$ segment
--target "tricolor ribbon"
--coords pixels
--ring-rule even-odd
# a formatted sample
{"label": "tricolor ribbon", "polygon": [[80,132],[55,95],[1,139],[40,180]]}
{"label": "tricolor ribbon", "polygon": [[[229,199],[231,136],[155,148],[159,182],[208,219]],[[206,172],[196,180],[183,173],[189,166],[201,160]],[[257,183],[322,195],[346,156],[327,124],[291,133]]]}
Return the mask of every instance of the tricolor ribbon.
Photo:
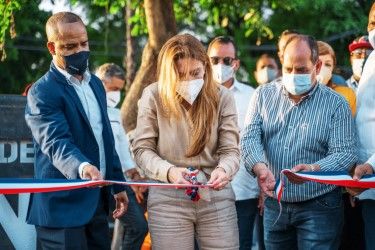
{"label": "tricolor ribbon", "polygon": [[[187,172],[184,177],[184,178],[192,184],[194,185],[198,185],[202,184],[198,181],[197,177],[198,171],[193,167],[189,167],[187,168]],[[186,187],[185,193],[188,197],[189,196],[192,201],[199,201],[200,199],[199,188],[197,187],[188,187],[187,189]]]}
{"label": "tricolor ribbon", "polygon": [[73,180],[63,179],[38,179],[16,178],[0,178],[0,194],[9,194],[32,193],[39,193],[61,191],[98,186],[110,185],[114,184],[130,186],[158,187],[161,188],[189,188],[193,187],[200,188],[208,188],[212,186],[211,184],[200,184],[196,185],[192,184],[177,184],[154,182],[141,182],[104,180],[83,180],[77,179]]}
{"label": "tricolor ribbon", "polygon": [[320,183],[324,184],[328,184],[345,187],[360,188],[375,188],[375,175],[367,175],[363,176],[360,180],[354,180],[347,172],[343,171],[338,171],[316,172],[293,172],[289,169],[285,169],[281,171],[279,179],[275,186],[275,190],[277,198],[280,203],[281,200],[285,181],[285,177],[290,180],[305,181],[311,181]]}

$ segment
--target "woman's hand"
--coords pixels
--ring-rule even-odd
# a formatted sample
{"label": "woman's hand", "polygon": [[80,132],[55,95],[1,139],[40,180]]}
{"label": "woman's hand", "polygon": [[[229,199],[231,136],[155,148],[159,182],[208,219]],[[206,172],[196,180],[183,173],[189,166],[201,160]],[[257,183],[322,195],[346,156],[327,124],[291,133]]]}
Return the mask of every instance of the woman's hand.
{"label": "woman's hand", "polygon": [[[189,173],[189,171],[185,168],[181,168],[172,166],[168,171],[168,180],[170,183],[179,184],[192,184],[184,178],[185,175]],[[196,171],[198,171],[197,169]]]}
{"label": "woman's hand", "polygon": [[229,182],[230,178],[223,168],[219,167],[218,167],[211,173],[211,177],[207,184],[211,184],[214,186],[212,186],[214,190],[220,190],[224,188]]}

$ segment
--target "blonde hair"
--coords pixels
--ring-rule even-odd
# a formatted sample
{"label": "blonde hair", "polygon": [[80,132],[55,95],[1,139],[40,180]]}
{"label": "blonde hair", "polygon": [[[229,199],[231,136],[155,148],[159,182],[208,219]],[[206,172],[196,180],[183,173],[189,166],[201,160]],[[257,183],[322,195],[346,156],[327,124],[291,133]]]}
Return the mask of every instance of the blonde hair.
{"label": "blonde hair", "polygon": [[328,43],[321,41],[317,41],[318,46],[319,56],[326,55],[330,55],[332,57],[334,65],[332,66],[335,67],[336,65],[336,58],[335,53],[333,49]]}
{"label": "blonde hair", "polygon": [[179,59],[194,59],[200,61],[204,66],[204,84],[200,93],[188,112],[188,116],[192,126],[190,131],[192,140],[186,153],[186,157],[192,157],[197,155],[203,151],[210,138],[212,131],[212,125],[217,116],[217,112],[219,100],[219,90],[218,85],[212,80],[212,71],[208,57],[202,44],[194,36],[187,34],[174,36],[166,42],[162,48],[158,57],[158,66],[157,70],[158,82],[158,89],[164,113],[171,118],[181,119],[182,113],[182,97],[176,93],[178,81],[183,80],[184,76],[189,74],[189,65],[185,65],[182,75],[179,75],[177,64]]}

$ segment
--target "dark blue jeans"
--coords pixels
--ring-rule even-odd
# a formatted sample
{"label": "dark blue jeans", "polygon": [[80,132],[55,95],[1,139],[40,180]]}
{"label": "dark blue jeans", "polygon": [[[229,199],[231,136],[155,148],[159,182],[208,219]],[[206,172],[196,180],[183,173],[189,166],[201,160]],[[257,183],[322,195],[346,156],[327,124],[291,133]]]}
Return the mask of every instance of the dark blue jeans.
{"label": "dark blue jeans", "polygon": [[235,204],[237,213],[238,223],[239,234],[240,250],[252,250],[253,235],[254,223],[258,210],[257,206],[258,202],[257,198],[253,199],[236,201]]}
{"label": "dark blue jeans", "polygon": [[127,250],[139,250],[141,247],[145,237],[148,232],[148,226],[147,221],[144,216],[144,209],[137,203],[134,192],[130,191],[132,192],[127,192],[129,201],[128,209],[126,213],[119,219],[123,223],[124,229],[124,235],[123,240],[122,249]]}
{"label": "dark blue jeans", "polygon": [[280,218],[276,221],[280,211],[278,201],[272,198],[267,198],[265,202],[264,221],[264,228],[265,246],[267,250],[273,250],[278,249],[282,250],[303,249],[322,249],[326,250],[331,249],[338,249],[343,225],[343,206],[341,189],[338,188],[333,191],[308,201],[293,203],[282,202],[282,209]]}
{"label": "dark blue jeans", "polygon": [[362,210],[362,214],[364,225],[365,237],[365,241],[366,249],[368,250],[372,249],[371,250],[375,249],[375,200],[371,200],[367,199],[369,200],[362,200],[361,202]]}

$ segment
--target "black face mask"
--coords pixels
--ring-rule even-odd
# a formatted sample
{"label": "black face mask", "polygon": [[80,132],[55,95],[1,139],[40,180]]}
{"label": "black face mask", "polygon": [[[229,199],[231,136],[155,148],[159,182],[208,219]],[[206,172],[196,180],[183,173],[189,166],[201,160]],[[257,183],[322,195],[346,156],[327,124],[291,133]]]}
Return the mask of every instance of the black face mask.
{"label": "black face mask", "polygon": [[88,61],[90,53],[89,51],[81,51],[79,52],[68,56],[64,56],[65,62],[65,69],[69,74],[74,75],[83,75],[86,70],[88,66]]}

